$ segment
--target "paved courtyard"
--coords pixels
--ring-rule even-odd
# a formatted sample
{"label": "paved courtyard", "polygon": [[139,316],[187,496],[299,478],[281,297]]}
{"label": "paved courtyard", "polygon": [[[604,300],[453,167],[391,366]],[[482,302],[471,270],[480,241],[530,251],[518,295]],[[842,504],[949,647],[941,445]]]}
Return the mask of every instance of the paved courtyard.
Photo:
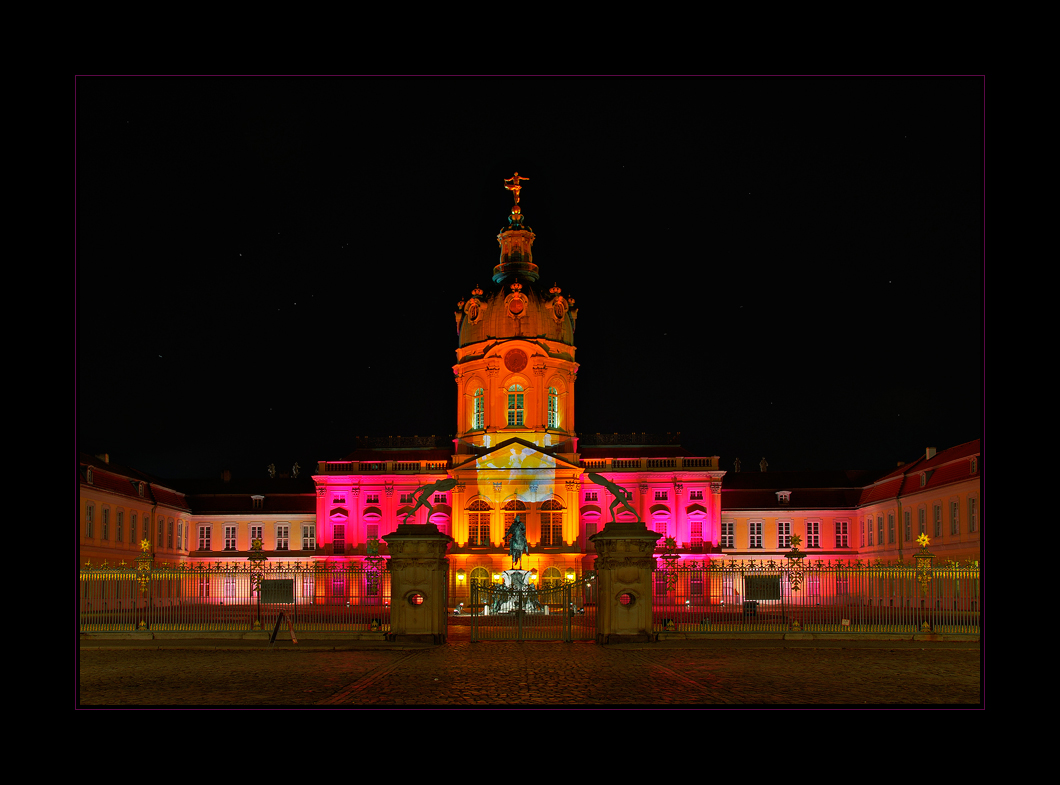
{"label": "paved courtyard", "polygon": [[81,708],[126,706],[355,708],[442,707],[450,708],[645,707],[656,708],[806,706],[958,706],[968,708],[981,706],[980,649],[978,642],[796,641],[729,640],[608,646],[575,642],[477,642],[458,638],[443,646],[393,646],[314,641],[279,641],[270,647],[267,641],[178,642],[81,641],[77,701]]}

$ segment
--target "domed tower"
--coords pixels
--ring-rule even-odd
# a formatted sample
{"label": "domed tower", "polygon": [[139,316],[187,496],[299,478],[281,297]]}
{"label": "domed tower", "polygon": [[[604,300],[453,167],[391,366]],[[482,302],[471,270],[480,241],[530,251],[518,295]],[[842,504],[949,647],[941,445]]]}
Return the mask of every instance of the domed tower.
{"label": "domed tower", "polygon": [[477,286],[459,303],[456,318],[459,342],[454,370],[458,393],[456,453],[474,453],[476,448],[490,448],[513,436],[541,447],[557,448],[555,453],[572,454],[577,451],[574,417],[574,387],[577,369],[573,339],[576,312],[573,299],[557,285],[543,285],[532,255],[534,232],[525,224],[519,203],[521,182],[529,180],[516,173],[504,183],[515,199],[507,225],[497,237],[500,247],[500,260],[493,269],[492,285],[484,289]]}

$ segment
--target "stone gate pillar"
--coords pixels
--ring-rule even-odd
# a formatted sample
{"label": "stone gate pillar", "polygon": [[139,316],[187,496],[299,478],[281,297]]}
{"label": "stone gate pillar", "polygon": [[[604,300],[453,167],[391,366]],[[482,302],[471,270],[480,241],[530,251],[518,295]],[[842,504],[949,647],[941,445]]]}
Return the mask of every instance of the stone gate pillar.
{"label": "stone gate pillar", "polygon": [[447,633],[447,586],[448,564],[445,552],[454,539],[441,533],[435,524],[399,524],[396,531],[381,538],[387,543],[389,553],[388,568],[391,574],[391,639],[400,642],[420,642],[445,643]]}
{"label": "stone gate pillar", "polygon": [[595,563],[598,584],[597,641],[602,643],[641,642],[653,640],[652,625],[652,607],[653,573],[656,563],[653,553],[660,533],[649,531],[643,522],[627,523],[609,522],[602,531],[590,538],[598,554]]}

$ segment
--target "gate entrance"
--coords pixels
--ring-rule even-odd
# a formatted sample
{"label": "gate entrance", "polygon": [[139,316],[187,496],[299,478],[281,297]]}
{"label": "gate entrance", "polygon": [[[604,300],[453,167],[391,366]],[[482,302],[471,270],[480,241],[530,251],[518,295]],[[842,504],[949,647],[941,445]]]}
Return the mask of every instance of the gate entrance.
{"label": "gate entrance", "polygon": [[539,640],[595,640],[596,634],[595,573],[587,572],[578,580],[541,587],[524,580],[518,569],[506,572],[504,584],[473,580],[471,586],[471,640],[511,640],[516,641]]}

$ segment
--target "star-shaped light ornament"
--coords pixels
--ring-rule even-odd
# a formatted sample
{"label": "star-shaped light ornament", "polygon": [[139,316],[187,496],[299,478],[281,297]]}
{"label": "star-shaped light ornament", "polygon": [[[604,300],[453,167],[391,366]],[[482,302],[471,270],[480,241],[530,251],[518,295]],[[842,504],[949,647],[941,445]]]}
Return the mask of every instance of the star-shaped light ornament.
{"label": "star-shaped light ornament", "polygon": [[922,533],[918,536],[917,541],[921,547],[926,548],[930,541],[926,533]]}

